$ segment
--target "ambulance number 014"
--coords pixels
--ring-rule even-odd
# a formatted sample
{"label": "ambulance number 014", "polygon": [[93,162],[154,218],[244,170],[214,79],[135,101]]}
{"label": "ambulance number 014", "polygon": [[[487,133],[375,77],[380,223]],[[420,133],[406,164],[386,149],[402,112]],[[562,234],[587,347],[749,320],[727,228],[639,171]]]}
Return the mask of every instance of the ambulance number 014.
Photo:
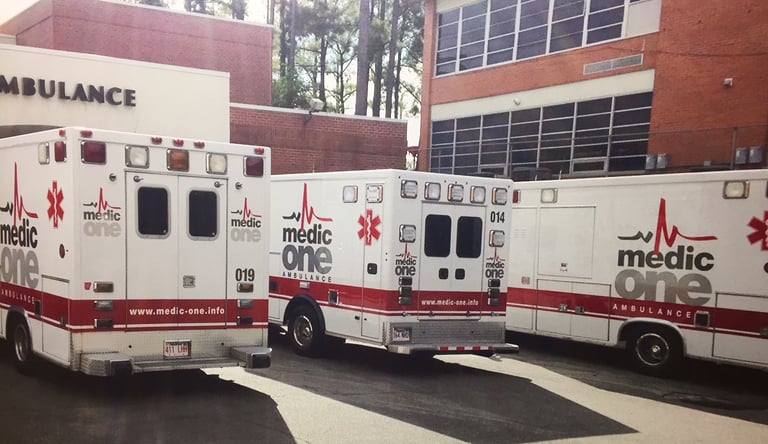
{"label": "ambulance number 014", "polygon": [[505,213],[502,211],[491,211],[490,216],[490,221],[491,223],[495,223],[499,222],[500,223],[504,223],[505,219]]}

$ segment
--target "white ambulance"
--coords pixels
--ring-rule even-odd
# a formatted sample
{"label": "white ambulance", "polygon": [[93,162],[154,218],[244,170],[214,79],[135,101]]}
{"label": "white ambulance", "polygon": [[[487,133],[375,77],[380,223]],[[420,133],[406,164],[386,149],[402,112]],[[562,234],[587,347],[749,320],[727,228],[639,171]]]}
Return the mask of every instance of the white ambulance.
{"label": "white ambulance", "polygon": [[268,255],[270,153],[268,148],[70,127],[0,139],[0,336],[10,341],[16,362],[24,370],[36,356],[77,371],[101,376],[148,371],[230,366],[265,367],[271,363],[267,339],[268,277],[264,271]]}
{"label": "white ambulance", "polygon": [[512,197],[507,326],[510,330],[613,346],[625,346],[639,370],[652,374],[663,374],[673,370],[684,356],[766,369],[768,359],[768,169],[532,182],[516,182]]}
{"label": "white ambulance", "polygon": [[321,353],[329,341],[348,339],[403,354],[477,353],[516,352],[518,346],[505,343],[506,262],[508,255],[507,217],[510,208],[508,198],[512,183],[508,180],[395,170],[372,170],[307,174],[276,175],[272,177],[272,224],[270,258],[270,322],[287,326],[290,343],[299,354],[314,355]]}

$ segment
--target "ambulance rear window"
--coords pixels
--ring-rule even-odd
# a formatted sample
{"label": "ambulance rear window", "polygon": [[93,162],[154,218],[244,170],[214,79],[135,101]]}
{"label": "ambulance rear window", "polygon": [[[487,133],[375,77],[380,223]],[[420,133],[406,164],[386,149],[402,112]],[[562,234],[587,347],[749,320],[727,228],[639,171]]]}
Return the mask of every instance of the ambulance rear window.
{"label": "ambulance rear window", "polygon": [[195,238],[213,238],[217,236],[218,230],[218,204],[217,193],[210,191],[202,191],[194,190],[189,192],[188,203],[188,216],[189,236]]}
{"label": "ambulance rear window", "polygon": [[424,237],[425,240],[424,249],[425,254],[430,257],[448,257],[450,253],[451,225],[451,220],[450,216],[444,215],[428,215],[425,220]]}
{"label": "ambulance rear window", "polygon": [[142,187],[138,189],[138,230],[141,235],[148,236],[167,236],[169,229],[169,207],[168,192],[165,188],[147,187]]}
{"label": "ambulance rear window", "polygon": [[456,253],[458,257],[465,258],[479,258],[482,252],[482,246],[483,224],[482,219],[475,217],[469,217],[463,216],[458,219],[456,243]]}

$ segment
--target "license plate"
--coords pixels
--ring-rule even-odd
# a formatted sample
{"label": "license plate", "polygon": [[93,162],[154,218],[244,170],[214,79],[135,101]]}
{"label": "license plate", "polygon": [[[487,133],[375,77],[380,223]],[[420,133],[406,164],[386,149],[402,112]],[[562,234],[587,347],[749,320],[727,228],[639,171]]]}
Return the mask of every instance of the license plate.
{"label": "license plate", "polygon": [[393,336],[392,338],[393,342],[409,342],[411,337],[411,327],[393,327]]}
{"label": "license plate", "polygon": [[191,340],[165,340],[163,344],[163,357],[170,359],[187,358],[191,357]]}

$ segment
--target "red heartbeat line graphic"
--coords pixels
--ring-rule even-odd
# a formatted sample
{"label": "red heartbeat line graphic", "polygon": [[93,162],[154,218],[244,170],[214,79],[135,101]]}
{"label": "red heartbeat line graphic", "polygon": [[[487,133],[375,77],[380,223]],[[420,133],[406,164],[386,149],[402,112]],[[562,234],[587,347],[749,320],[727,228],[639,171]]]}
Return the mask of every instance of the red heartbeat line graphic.
{"label": "red heartbeat line graphic", "polygon": [[314,218],[320,221],[325,222],[331,222],[334,220],[331,218],[326,218],[318,216],[315,212],[314,207],[309,205],[308,200],[307,184],[305,183],[304,185],[301,218],[301,230],[305,229],[305,224],[311,224]]}
{"label": "red heartbeat line graphic", "polygon": [[37,213],[31,213],[27,211],[24,205],[24,201],[22,197],[19,192],[18,181],[18,167],[15,162],[14,169],[14,199],[12,211],[13,215],[14,222],[14,226],[17,225],[18,221],[25,215],[30,218],[37,219],[38,217]]}
{"label": "red heartbeat line graphic", "polygon": [[768,211],[766,211],[763,216],[763,221],[759,220],[757,217],[753,217],[749,223],[748,226],[756,230],[747,237],[751,245],[761,241],[761,250],[768,250]]}
{"label": "red heartbeat line graphic", "polygon": [[408,249],[408,245],[406,242],[405,246],[404,259],[408,259],[412,257],[412,256],[409,250]]}
{"label": "red heartbeat line graphic", "polygon": [[495,263],[502,262],[505,260],[499,256],[498,252],[498,248],[494,248],[494,253],[492,257],[487,257],[486,260],[491,261]]}
{"label": "red heartbeat line graphic", "polygon": [[252,213],[248,205],[248,201],[247,196],[244,200],[244,206],[242,211],[243,215],[242,220],[244,221],[249,219],[252,217],[261,217],[261,215],[259,215]]}
{"label": "red heartbeat line graphic", "polygon": [[660,253],[659,249],[662,238],[662,235],[668,247],[672,247],[676,241],[677,237],[693,241],[704,241],[717,240],[717,236],[688,236],[681,234],[677,226],[673,225],[670,234],[667,222],[666,211],[666,200],[661,198],[660,203],[655,238],[654,253]]}
{"label": "red heartbeat line graphic", "polygon": [[361,239],[365,238],[365,245],[372,246],[372,238],[378,240],[381,234],[377,228],[381,221],[380,216],[373,217],[372,209],[367,209],[365,216],[359,216],[358,223],[363,227],[358,231],[358,235]]}
{"label": "red heartbeat line graphic", "polygon": [[48,218],[53,220],[53,227],[58,228],[59,221],[63,219],[64,212],[61,204],[64,198],[62,190],[58,188],[57,181],[53,181],[51,190],[48,190],[47,197],[50,205],[47,211]]}
{"label": "red heartbeat line graphic", "polygon": [[97,208],[97,212],[100,213],[104,210],[111,209],[117,210],[122,209],[119,207],[110,205],[107,200],[104,199],[103,194],[103,188],[100,187],[99,199]]}

